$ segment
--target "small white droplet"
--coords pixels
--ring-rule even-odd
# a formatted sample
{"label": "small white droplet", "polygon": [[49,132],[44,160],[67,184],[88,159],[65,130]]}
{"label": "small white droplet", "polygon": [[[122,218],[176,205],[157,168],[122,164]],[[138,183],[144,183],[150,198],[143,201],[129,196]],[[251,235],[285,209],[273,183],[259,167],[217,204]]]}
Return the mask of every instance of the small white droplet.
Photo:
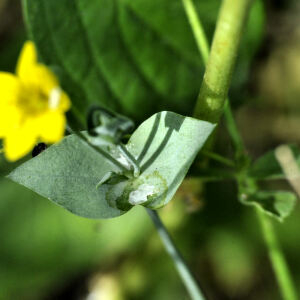
{"label": "small white droplet", "polygon": [[55,87],[57,88],[53,88],[50,93],[48,102],[50,110],[51,109],[53,109],[53,110],[58,108],[60,101],[62,91],[61,90],[59,87]]}

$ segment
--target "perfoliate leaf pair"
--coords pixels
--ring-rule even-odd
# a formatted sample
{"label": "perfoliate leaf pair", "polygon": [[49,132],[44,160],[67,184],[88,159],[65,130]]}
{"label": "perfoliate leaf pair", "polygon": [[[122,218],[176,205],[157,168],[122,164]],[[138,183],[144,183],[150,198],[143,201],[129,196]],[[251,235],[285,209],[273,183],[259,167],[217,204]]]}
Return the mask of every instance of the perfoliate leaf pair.
{"label": "perfoliate leaf pair", "polygon": [[[53,145],[36,157],[25,163],[11,173],[9,178],[29,188],[78,215],[90,218],[109,218],[119,216],[135,205],[141,204],[150,208],[160,208],[170,201],[186,174],[196,155],[214,128],[213,124],[169,112],[162,112],[156,114],[141,124],[131,137],[125,149],[136,159],[140,169],[140,174],[136,177],[129,177],[118,168],[82,141],[76,136],[72,135],[65,138],[59,144]],[[116,157],[120,162],[127,159],[120,151]]]}

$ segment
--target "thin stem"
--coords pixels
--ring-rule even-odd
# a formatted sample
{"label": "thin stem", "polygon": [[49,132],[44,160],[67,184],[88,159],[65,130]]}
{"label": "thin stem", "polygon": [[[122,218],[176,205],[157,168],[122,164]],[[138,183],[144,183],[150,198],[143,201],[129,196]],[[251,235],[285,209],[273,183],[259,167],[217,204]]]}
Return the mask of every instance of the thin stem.
{"label": "thin stem", "polygon": [[223,112],[225,102],[228,91],[233,68],[236,60],[237,52],[242,33],[249,9],[252,0],[223,0],[219,16],[211,50],[203,80],[194,112],[194,116],[199,119],[206,120],[213,123],[217,123]]}
{"label": "thin stem", "polygon": [[211,152],[206,150],[202,150],[201,153],[202,154],[206,156],[227,166],[231,167],[235,167],[235,163],[231,160],[216,153]]}
{"label": "thin stem", "polygon": [[70,133],[74,134],[86,144],[97,152],[104,157],[113,164],[118,167],[121,171],[128,172],[128,169],[124,166],[117,160],[113,157],[107,152],[98,147],[97,147],[90,142],[80,131],[75,131],[68,125],[67,124],[67,129]]}
{"label": "thin stem", "polygon": [[203,300],[205,299],[198,285],[196,280],[192,274],[182,256],[179,251],[176,247],[166,228],[162,222],[157,212],[153,210],[146,208],[146,209],[156,228],[160,236],[166,250],[170,257],[172,258],[176,268],[192,300]]}
{"label": "thin stem", "polygon": [[283,299],[288,300],[297,300],[296,292],[289,269],[282,251],[280,247],[272,224],[270,218],[263,213],[258,207],[256,210],[261,226],[263,235],[268,248],[268,252],[272,265]]}
{"label": "thin stem", "polygon": [[205,34],[201,21],[197,14],[196,9],[192,0],[182,0],[183,5],[193,32],[197,45],[199,51],[205,64],[207,63],[209,55],[209,51],[210,51],[206,35]]}
{"label": "thin stem", "polygon": [[231,138],[236,151],[236,156],[238,157],[246,152],[245,148],[244,143],[237,127],[237,125],[232,112],[230,105],[229,99],[227,99],[226,102],[224,109],[224,113],[226,126]]}

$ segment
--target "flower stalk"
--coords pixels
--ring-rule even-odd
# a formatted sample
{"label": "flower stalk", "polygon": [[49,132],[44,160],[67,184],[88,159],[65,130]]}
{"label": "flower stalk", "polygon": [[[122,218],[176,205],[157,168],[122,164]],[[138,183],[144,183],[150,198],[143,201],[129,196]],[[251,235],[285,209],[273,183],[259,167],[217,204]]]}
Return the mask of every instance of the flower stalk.
{"label": "flower stalk", "polygon": [[157,212],[153,210],[146,208],[147,212],[149,215],[155,226],[167,252],[172,259],[179,274],[192,300],[205,300],[204,296],[199,288],[196,280],[192,274],[182,256],[179,251],[176,247],[166,228],[162,222]]}

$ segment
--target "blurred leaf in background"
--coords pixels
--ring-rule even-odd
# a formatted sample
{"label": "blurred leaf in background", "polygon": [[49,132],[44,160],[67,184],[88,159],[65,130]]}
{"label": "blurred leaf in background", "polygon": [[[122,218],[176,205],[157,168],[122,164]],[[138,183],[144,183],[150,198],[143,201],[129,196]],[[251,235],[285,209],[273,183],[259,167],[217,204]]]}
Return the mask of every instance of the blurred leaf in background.
{"label": "blurred leaf in background", "polygon": [[[124,1],[99,0],[91,1],[75,0],[71,1],[65,0],[46,1],[24,0],[26,21],[30,36],[36,44],[42,60],[47,64],[57,67],[62,79],[63,88],[68,92],[73,101],[75,112],[79,116],[85,111],[87,104],[100,103],[136,119],[141,120],[157,111],[170,110],[186,115],[191,113],[199,88],[203,71],[203,64],[200,57],[182,5],[181,1],[165,0],[146,1],[148,0]],[[245,82],[249,66],[261,40],[264,15],[261,1],[257,0],[253,7],[244,40],[238,67],[239,85]],[[210,40],[213,32],[220,2],[219,0],[197,2],[197,9]]]}

